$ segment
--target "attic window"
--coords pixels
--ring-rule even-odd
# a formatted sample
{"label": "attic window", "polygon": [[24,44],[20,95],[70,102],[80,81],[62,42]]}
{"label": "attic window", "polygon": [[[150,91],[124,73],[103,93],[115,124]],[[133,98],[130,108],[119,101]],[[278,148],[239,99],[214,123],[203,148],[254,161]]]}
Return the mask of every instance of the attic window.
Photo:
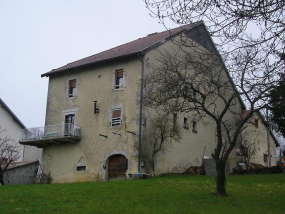
{"label": "attic window", "polygon": [[76,94],[76,79],[71,79],[73,80],[69,80],[69,89],[68,94],[69,92],[68,96],[70,97],[74,97]]}
{"label": "attic window", "polygon": [[124,84],[124,70],[122,69],[118,69],[120,70],[116,70],[115,73],[115,89],[118,89],[123,88]]}

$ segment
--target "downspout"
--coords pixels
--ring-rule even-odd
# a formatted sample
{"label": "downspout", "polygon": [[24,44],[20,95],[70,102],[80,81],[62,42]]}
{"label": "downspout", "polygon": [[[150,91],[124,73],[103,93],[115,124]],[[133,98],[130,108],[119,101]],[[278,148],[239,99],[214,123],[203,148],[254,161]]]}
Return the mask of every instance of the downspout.
{"label": "downspout", "polygon": [[138,163],[138,172],[142,171],[141,170],[141,152],[142,136],[142,119],[143,115],[142,113],[143,97],[143,85],[144,81],[143,83],[144,73],[144,55],[143,58],[141,53],[138,53],[138,56],[142,63],[141,78],[141,83],[140,100],[140,112],[139,129],[139,146]]}

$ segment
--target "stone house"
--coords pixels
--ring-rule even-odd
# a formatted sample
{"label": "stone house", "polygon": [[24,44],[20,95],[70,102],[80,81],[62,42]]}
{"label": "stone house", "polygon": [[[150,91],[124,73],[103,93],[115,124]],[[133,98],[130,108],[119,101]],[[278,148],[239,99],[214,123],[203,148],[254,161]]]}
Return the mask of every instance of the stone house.
{"label": "stone house", "polygon": [[[71,63],[41,75],[49,78],[45,127],[38,129],[28,129],[20,135],[20,144],[36,146],[43,149],[43,163],[44,173],[50,173],[53,183],[106,180],[116,178],[125,178],[126,174],[141,172],[148,172],[147,165],[135,147],[143,143],[141,136],[147,126],[150,115],[147,109],[143,107],[140,99],[143,86],[141,81],[143,76],[151,71],[149,65],[155,63],[155,59],[158,53],[163,50],[170,50],[178,48],[171,40],[179,38],[182,34],[192,39],[207,51],[215,51],[215,47],[208,35],[196,37],[202,33],[207,31],[202,21],[197,23],[150,35],[85,58]],[[184,127],[180,143],[173,143],[169,149],[156,155],[155,166],[156,174],[163,173],[180,173],[185,171],[188,167],[201,165],[203,156],[210,157],[215,147],[215,138],[213,127],[205,126],[190,119],[192,115],[185,113],[177,113],[175,120]],[[234,152],[229,159],[230,169],[236,166],[237,158]],[[237,108],[241,115],[242,103]]]}

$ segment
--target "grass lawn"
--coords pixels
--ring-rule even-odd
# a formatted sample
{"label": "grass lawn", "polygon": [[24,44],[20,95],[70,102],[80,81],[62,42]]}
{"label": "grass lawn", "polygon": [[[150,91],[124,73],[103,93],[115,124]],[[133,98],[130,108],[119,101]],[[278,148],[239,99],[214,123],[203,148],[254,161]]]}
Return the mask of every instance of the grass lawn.
{"label": "grass lawn", "polygon": [[195,176],[182,175],[180,176],[167,176],[157,177],[146,180],[137,180],[104,182],[90,183],[56,184],[0,186],[0,213],[98,213],[179,213],[231,213],[240,213],[244,214],[249,213],[260,213],[264,214],[269,213],[285,213],[285,174],[231,176],[227,177],[227,192],[229,196],[221,198],[215,195],[215,177]]}

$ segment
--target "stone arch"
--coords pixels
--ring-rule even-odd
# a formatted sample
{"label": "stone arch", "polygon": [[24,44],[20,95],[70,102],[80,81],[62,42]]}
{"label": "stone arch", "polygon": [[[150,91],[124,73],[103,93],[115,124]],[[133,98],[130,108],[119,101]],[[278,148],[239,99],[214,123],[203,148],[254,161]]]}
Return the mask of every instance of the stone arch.
{"label": "stone arch", "polygon": [[125,179],[128,168],[128,160],[126,155],[125,152],[124,152],[115,151],[109,154],[108,154],[105,160],[105,167],[106,165],[105,172],[105,178],[106,180],[110,180]]}

